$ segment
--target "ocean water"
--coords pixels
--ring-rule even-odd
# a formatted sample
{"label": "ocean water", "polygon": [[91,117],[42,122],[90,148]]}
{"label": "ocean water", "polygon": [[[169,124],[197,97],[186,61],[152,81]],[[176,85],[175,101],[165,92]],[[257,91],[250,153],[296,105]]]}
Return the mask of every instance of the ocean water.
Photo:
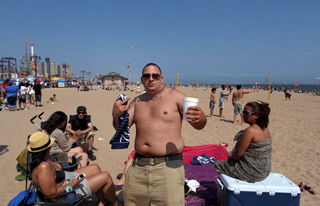
{"label": "ocean water", "polygon": [[[315,89],[319,90],[320,88],[320,84],[299,84],[299,90],[309,91],[313,91]],[[296,87],[292,84],[271,84],[271,87],[276,88],[285,88],[290,90],[293,89],[298,88]],[[261,87],[268,88],[269,86],[269,84],[260,84],[256,85],[248,85],[248,87],[256,86]],[[247,87],[247,85],[243,85],[243,87]]]}

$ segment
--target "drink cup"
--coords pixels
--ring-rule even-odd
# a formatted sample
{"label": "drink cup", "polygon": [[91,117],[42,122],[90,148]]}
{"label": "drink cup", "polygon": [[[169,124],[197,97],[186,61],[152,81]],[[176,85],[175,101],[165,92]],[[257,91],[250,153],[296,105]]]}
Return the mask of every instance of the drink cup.
{"label": "drink cup", "polygon": [[188,110],[188,107],[193,106],[197,106],[199,101],[199,99],[190,97],[184,97],[183,100],[183,116],[184,120],[191,121],[193,121],[188,119],[187,120],[185,112]]}

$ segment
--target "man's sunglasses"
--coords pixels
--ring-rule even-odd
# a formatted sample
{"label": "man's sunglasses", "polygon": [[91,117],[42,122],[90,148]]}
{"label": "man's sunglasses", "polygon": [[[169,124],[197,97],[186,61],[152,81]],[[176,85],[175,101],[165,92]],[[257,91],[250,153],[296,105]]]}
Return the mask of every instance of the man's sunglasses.
{"label": "man's sunglasses", "polygon": [[149,74],[151,73],[145,73],[147,74],[143,74],[142,77],[143,78],[150,79],[150,77],[151,75],[153,79],[160,79],[161,75],[157,73],[153,73]]}
{"label": "man's sunglasses", "polygon": [[255,115],[257,113],[251,113],[247,111],[244,110],[243,113],[243,115],[247,115],[252,116],[250,115]]}
{"label": "man's sunglasses", "polygon": [[81,115],[80,114],[86,115],[85,114],[87,113],[85,112],[78,112],[77,114]]}

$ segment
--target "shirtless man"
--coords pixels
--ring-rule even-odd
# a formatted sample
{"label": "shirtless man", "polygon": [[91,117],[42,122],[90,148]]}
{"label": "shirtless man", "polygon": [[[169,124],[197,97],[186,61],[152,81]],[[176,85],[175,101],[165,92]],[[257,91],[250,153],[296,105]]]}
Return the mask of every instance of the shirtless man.
{"label": "shirtless man", "polygon": [[[146,93],[140,95],[134,98],[130,103],[127,109],[129,113],[129,124],[130,128],[135,122],[136,128],[135,148],[136,152],[132,164],[127,171],[123,188],[124,201],[125,205],[165,205],[180,206],[184,205],[184,182],[185,174],[183,164],[182,153],[184,146],[184,142],[181,133],[183,113],[183,99],[186,95],[177,90],[166,88],[163,84],[163,77],[161,74],[161,69],[155,63],[149,63],[143,68],[142,73],[141,82],[144,86]],[[206,125],[207,119],[200,107],[196,106],[188,107],[187,115],[191,126],[199,130],[203,129]],[[113,117],[113,125],[116,130],[119,125],[119,118],[126,109],[125,103],[131,98],[124,100],[116,100],[112,111]]]}
{"label": "shirtless man", "polygon": [[250,91],[242,91],[242,87],[241,85],[237,85],[237,91],[233,92],[232,103],[234,107],[234,124],[236,123],[236,119],[238,114],[240,114],[241,120],[241,124],[243,124],[243,115],[242,113],[244,108],[242,102],[243,102],[243,98],[244,94],[248,94],[252,92]]}

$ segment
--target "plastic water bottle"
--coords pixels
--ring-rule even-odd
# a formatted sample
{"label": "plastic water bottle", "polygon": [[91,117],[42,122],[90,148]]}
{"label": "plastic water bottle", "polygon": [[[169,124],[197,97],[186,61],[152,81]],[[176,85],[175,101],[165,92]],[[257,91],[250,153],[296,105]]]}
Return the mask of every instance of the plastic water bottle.
{"label": "plastic water bottle", "polygon": [[65,190],[66,192],[70,192],[70,193],[69,193],[65,195],[66,199],[66,202],[69,204],[73,204],[76,200],[76,196],[75,192],[71,192],[72,191],[71,181],[68,179],[67,181],[66,179],[66,183]]}
{"label": "plastic water bottle", "polygon": [[65,189],[66,192],[68,192],[72,191],[72,188],[70,180],[69,179],[65,181],[67,182],[64,184],[66,184]]}

